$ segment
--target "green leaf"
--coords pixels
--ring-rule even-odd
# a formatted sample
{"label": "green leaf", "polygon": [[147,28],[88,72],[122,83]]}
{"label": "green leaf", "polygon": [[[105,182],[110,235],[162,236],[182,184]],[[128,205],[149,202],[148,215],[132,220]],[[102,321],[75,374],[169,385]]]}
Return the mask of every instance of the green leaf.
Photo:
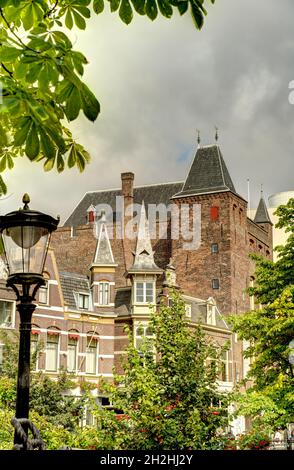
{"label": "green leaf", "polygon": [[71,149],[68,156],[68,161],[67,161],[69,169],[76,165],[76,152],[74,144],[71,147]]}
{"label": "green leaf", "polygon": [[22,20],[24,28],[26,31],[31,29],[33,25],[34,21],[33,8],[33,6],[31,2],[27,7],[24,8],[23,12]]}
{"label": "green leaf", "polygon": [[41,145],[43,152],[46,158],[49,159],[54,158],[56,153],[56,149],[47,133],[40,127],[39,130]]}
{"label": "green leaf", "polygon": [[65,19],[65,24],[67,28],[71,30],[73,26],[73,20],[71,12],[70,8],[69,10],[68,8]]}
{"label": "green leaf", "polygon": [[7,194],[7,187],[2,177],[0,175],[0,195],[3,194],[3,195]]}
{"label": "green leaf", "polygon": [[75,5],[75,10],[76,10],[83,16],[86,18],[90,18],[91,14],[90,9],[84,6],[81,6]]}
{"label": "green leaf", "polygon": [[69,97],[66,102],[65,111],[67,118],[71,121],[75,120],[78,117],[80,109],[81,109],[82,105],[81,97],[80,92],[75,86],[73,86]]}
{"label": "green leaf", "polygon": [[153,22],[157,16],[158,12],[157,5],[155,0],[146,0],[146,4],[145,9],[147,15]]}
{"label": "green leaf", "polygon": [[180,1],[177,6],[178,9],[180,14],[181,15],[185,14],[188,8],[189,4],[189,2],[187,1]]}
{"label": "green leaf", "polygon": [[78,151],[76,151],[76,161],[78,168],[80,172],[83,172],[85,168],[85,160],[83,156],[82,152]]}
{"label": "green leaf", "polygon": [[7,157],[7,165],[9,169],[12,169],[14,166],[14,162],[11,156],[8,154]]}
{"label": "green leaf", "polygon": [[73,10],[73,14],[76,26],[80,29],[83,30],[87,29],[86,28],[86,23],[83,17],[75,10]]}
{"label": "green leaf", "polygon": [[33,123],[27,137],[25,151],[30,160],[33,160],[38,156],[40,148],[39,139],[37,132],[35,123]]}
{"label": "green leaf", "polygon": [[99,13],[103,12],[104,8],[104,0],[94,0],[93,5],[94,12],[97,14],[101,14]]}
{"label": "green leaf", "polygon": [[119,7],[120,3],[120,0],[109,0],[110,4],[110,8],[111,12],[112,12],[116,11]]}
{"label": "green leaf", "polygon": [[8,141],[6,132],[5,131],[0,124],[0,147],[3,147],[8,145]]}
{"label": "green leaf", "polygon": [[42,67],[42,64],[40,63],[36,63],[31,66],[26,75],[26,81],[29,83],[33,83],[37,80]]}
{"label": "green leaf", "polygon": [[159,9],[162,15],[167,18],[171,18],[172,14],[173,14],[173,10],[168,1],[166,0],[157,0]]}
{"label": "green leaf", "polygon": [[7,63],[13,62],[19,57],[22,52],[22,50],[12,47],[7,47],[1,46],[0,51],[0,57],[2,62],[9,62]]}
{"label": "green leaf", "polygon": [[119,15],[122,20],[125,24],[129,24],[131,21],[133,17],[133,13],[129,0],[122,0],[121,3],[119,11]]}
{"label": "green leaf", "polygon": [[62,156],[59,151],[59,153],[57,155],[57,169],[58,173],[59,173],[63,172],[65,167],[64,160],[63,156]]}
{"label": "green leaf", "polygon": [[55,162],[55,158],[53,157],[54,158],[47,159],[45,163],[44,164],[44,169],[47,173],[47,171],[51,171],[54,167]]}
{"label": "green leaf", "polygon": [[1,158],[0,163],[0,172],[1,172],[5,171],[6,167],[7,159],[6,160],[6,155],[5,155]]}
{"label": "green leaf", "polygon": [[66,48],[72,48],[72,44],[68,37],[67,38],[66,34],[61,31],[53,31],[52,34],[57,44],[64,44]]}
{"label": "green leaf", "polygon": [[195,25],[197,29],[201,29],[204,23],[204,20],[203,13],[200,9],[198,4],[194,2],[196,1],[194,0],[190,0],[191,10],[191,14]]}
{"label": "green leaf", "polygon": [[82,108],[85,115],[90,121],[94,122],[96,119],[100,111],[100,105],[98,101],[94,95],[88,87],[84,84],[83,85],[81,89]]}
{"label": "green leaf", "polygon": [[32,123],[31,117],[27,116],[20,120],[18,125],[18,129],[14,136],[14,140],[13,145],[16,146],[22,146],[26,139]]}
{"label": "green leaf", "polygon": [[131,0],[132,3],[136,12],[141,15],[145,15],[145,0]]}

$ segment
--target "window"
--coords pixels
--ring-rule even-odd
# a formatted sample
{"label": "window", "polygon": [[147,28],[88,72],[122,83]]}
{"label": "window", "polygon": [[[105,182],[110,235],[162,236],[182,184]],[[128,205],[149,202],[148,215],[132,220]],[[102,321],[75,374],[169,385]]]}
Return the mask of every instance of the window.
{"label": "window", "polygon": [[227,350],[229,351],[223,351],[220,364],[219,373],[219,380],[225,382],[231,382],[232,380],[232,354],[231,350]]}
{"label": "window", "polygon": [[[250,301],[250,310],[254,310],[255,308],[255,299],[254,295],[250,295],[249,299]],[[254,288],[254,279],[252,276],[250,279],[250,283],[249,287],[252,288]]]}
{"label": "window", "polygon": [[49,371],[56,372],[58,368],[58,353],[59,339],[59,335],[54,333],[55,334],[53,334],[49,332],[47,333],[46,352],[46,370]]}
{"label": "window", "polygon": [[48,301],[49,288],[48,281],[46,281],[46,285],[39,288],[39,303],[48,305],[46,304],[50,303]]}
{"label": "window", "polygon": [[148,350],[150,345],[150,351],[153,351],[153,346],[152,341],[149,341],[154,337],[154,333],[153,330],[150,326],[146,325],[140,325],[136,327],[135,332],[135,346],[139,351],[141,346],[145,341],[149,339]]}
{"label": "window", "polygon": [[220,285],[219,284],[219,279],[213,279],[212,282],[212,288],[215,289],[219,289]]}
{"label": "window", "polygon": [[153,282],[136,282],[136,302],[143,303],[153,303],[154,301],[154,286]]}
{"label": "window", "polygon": [[39,335],[37,334],[31,334],[31,369],[34,370],[38,370],[38,359],[39,359],[37,351],[38,351],[38,345]]}
{"label": "window", "polygon": [[89,374],[97,374],[97,341],[92,339],[92,337],[87,338],[86,357],[86,373]]}
{"label": "window", "polygon": [[192,308],[191,304],[185,304],[185,314],[186,318],[191,318],[191,306]]}
{"label": "window", "polygon": [[12,327],[13,309],[14,303],[10,301],[6,301],[0,300],[0,327],[8,328]]}
{"label": "window", "polygon": [[110,292],[109,286],[109,282],[100,282],[99,285],[99,297],[98,301],[99,305],[108,305],[109,303],[109,290]]}
{"label": "window", "polygon": [[73,339],[69,338],[68,341],[68,355],[67,370],[71,372],[76,371],[77,367],[77,349],[78,343],[77,339]]}
{"label": "window", "polygon": [[210,209],[210,216],[211,220],[217,220],[219,216],[219,208],[216,206],[212,206]]}
{"label": "window", "polygon": [[211,253],[218,253],[219,251],[218,245],[217,243],[213,243],[212,245],[211,243]]}
{"label": "window", "polygon": [[78,308],[84,310],[89,310],[89,294],[82,293],[78,293]]}
{"label": "window", "polygon": [[216,325],[216,306],[212,304],[208,304],[207,307],[207,324],[210,325]]}

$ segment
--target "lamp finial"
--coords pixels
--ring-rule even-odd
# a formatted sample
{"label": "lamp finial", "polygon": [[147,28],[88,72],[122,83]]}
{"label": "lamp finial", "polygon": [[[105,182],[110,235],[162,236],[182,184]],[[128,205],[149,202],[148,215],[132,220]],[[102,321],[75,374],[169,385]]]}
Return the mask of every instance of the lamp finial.
{"label": "lamp finial", "polygon": [[29,205],[30,201],[30,197],[26,192],[23,196],[22,201],[24,205],[23,209],[25,209],[23,210],[29,209],[28,203]]}

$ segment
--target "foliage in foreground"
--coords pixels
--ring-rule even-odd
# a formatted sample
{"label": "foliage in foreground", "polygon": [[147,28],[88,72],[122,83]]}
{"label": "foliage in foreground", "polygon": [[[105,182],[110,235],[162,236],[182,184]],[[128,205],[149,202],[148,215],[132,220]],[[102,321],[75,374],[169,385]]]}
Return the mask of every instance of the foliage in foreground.
{"label": "foliage in foreground", "polygon": [[[143,344],[140,352],[130,343],[124,363],[124,375],[115,375],[115,384],[105,386],[114,410],[112,411],[96,408],[95,412],[99,425],[99,441],[96,448],[105,449],[204,449],[217,448],[219,444],[219,436],[227,423],[227,398],[217,390],[218,363],[222,349],[218,345],[209,343],[200,327],[190,328],[185,320],[185,305],[178,293],[172,295],[172,306],[162,305],[159,311],[151,315],[151,323],[154,334],[154,341],[148,340]],[[155,349],[158,353],[155,361]]]}
{"label": "foliage in foreground", "polygon": [[256,276],[257,286],[250,289],[250,293],[256,296],[256,301],[262,304],[262,309],[255,310],[232,318],[233,327],[240,339],[247,340],[250,344],[246,350],[244,356],[254,359],[247,378],[253,381],[251,387],[247,390],[246,395],[240,394],[236,397],[239,404],[238,414],[251,417],[255,428],[263,427],[272,431],[281,427],[286,427],[288,423],[294,422],[294,366],[289,357],[291,352],[290,343],[294,338],[294,199],[290,199],[287,204],[279,207],[276,212],[279,217],[278,228],[284,228],[289,235],[285,246],[277,247],[278,255],[278,260],[274,262],[255,256],[254,257],[257,263]]}
{"label": "foliage in foreground", "polygon": [[[95,121],[100,111],[100,103],[83,80],[84,68],[88,62],[83,53],[74,50],[72,42],[64,31],[77,27],[80,31],[86,29],[87,22],[94,14],[102,14],[106,1],[99,0],[0,0],[0,173],[13,168],[15,158],[21,155],[34,162],[43,161],[45,172],[56,168],[58,172],[62,172],[67,164],[68,168],[76,167],[82,172],[90,159],[89,153],[73,137],[66,123],[75,120],[82,111],[89,121]],[[190,11],[196,27],[201,30],[206,13],[205,0],[109,0],[110,12],[117,12],[121,20],[128,25],[136,12],[153,20],[160,14],[169,19],[175,10],[182,15]],[[0,175],[0,194],[5,194],[8,190]]]}

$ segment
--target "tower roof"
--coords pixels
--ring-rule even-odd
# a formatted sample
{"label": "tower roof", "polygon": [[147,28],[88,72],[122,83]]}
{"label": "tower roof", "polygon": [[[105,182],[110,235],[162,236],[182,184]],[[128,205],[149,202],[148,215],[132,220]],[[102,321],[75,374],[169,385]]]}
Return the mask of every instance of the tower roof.
{"label": "tower roof", "polygon": [[268,223],[272,224],[263,196],[261,196],[257,210],[254,218],[254,222],[257,223]]}
{"label": "tower roof", "polygon": [[149,223],[146,214],[145,206],[144,201],[142,203],[138,231],[136,248],[135,255],[135,259],[132,267],[130,268],[129,273],[135,273],[156,272],[160,273],[163,271],[155,264],[154,257],[154,252],[152,248],[149,230]]}
{"label": "tower roof", "polygon": [[93,264],[96,265],[112,265],[115,263],[107,230],[106,223],[103,217],[98,224],[98,238],[95,253]]}
{"label": "tower roof", "polygon": [[223,158],[222,154],[218,145],[211,145],[198,148],[193,162],[186,180],[180,193],[176,193],[175,197],[228,191],[236,192],[235,188]]}

